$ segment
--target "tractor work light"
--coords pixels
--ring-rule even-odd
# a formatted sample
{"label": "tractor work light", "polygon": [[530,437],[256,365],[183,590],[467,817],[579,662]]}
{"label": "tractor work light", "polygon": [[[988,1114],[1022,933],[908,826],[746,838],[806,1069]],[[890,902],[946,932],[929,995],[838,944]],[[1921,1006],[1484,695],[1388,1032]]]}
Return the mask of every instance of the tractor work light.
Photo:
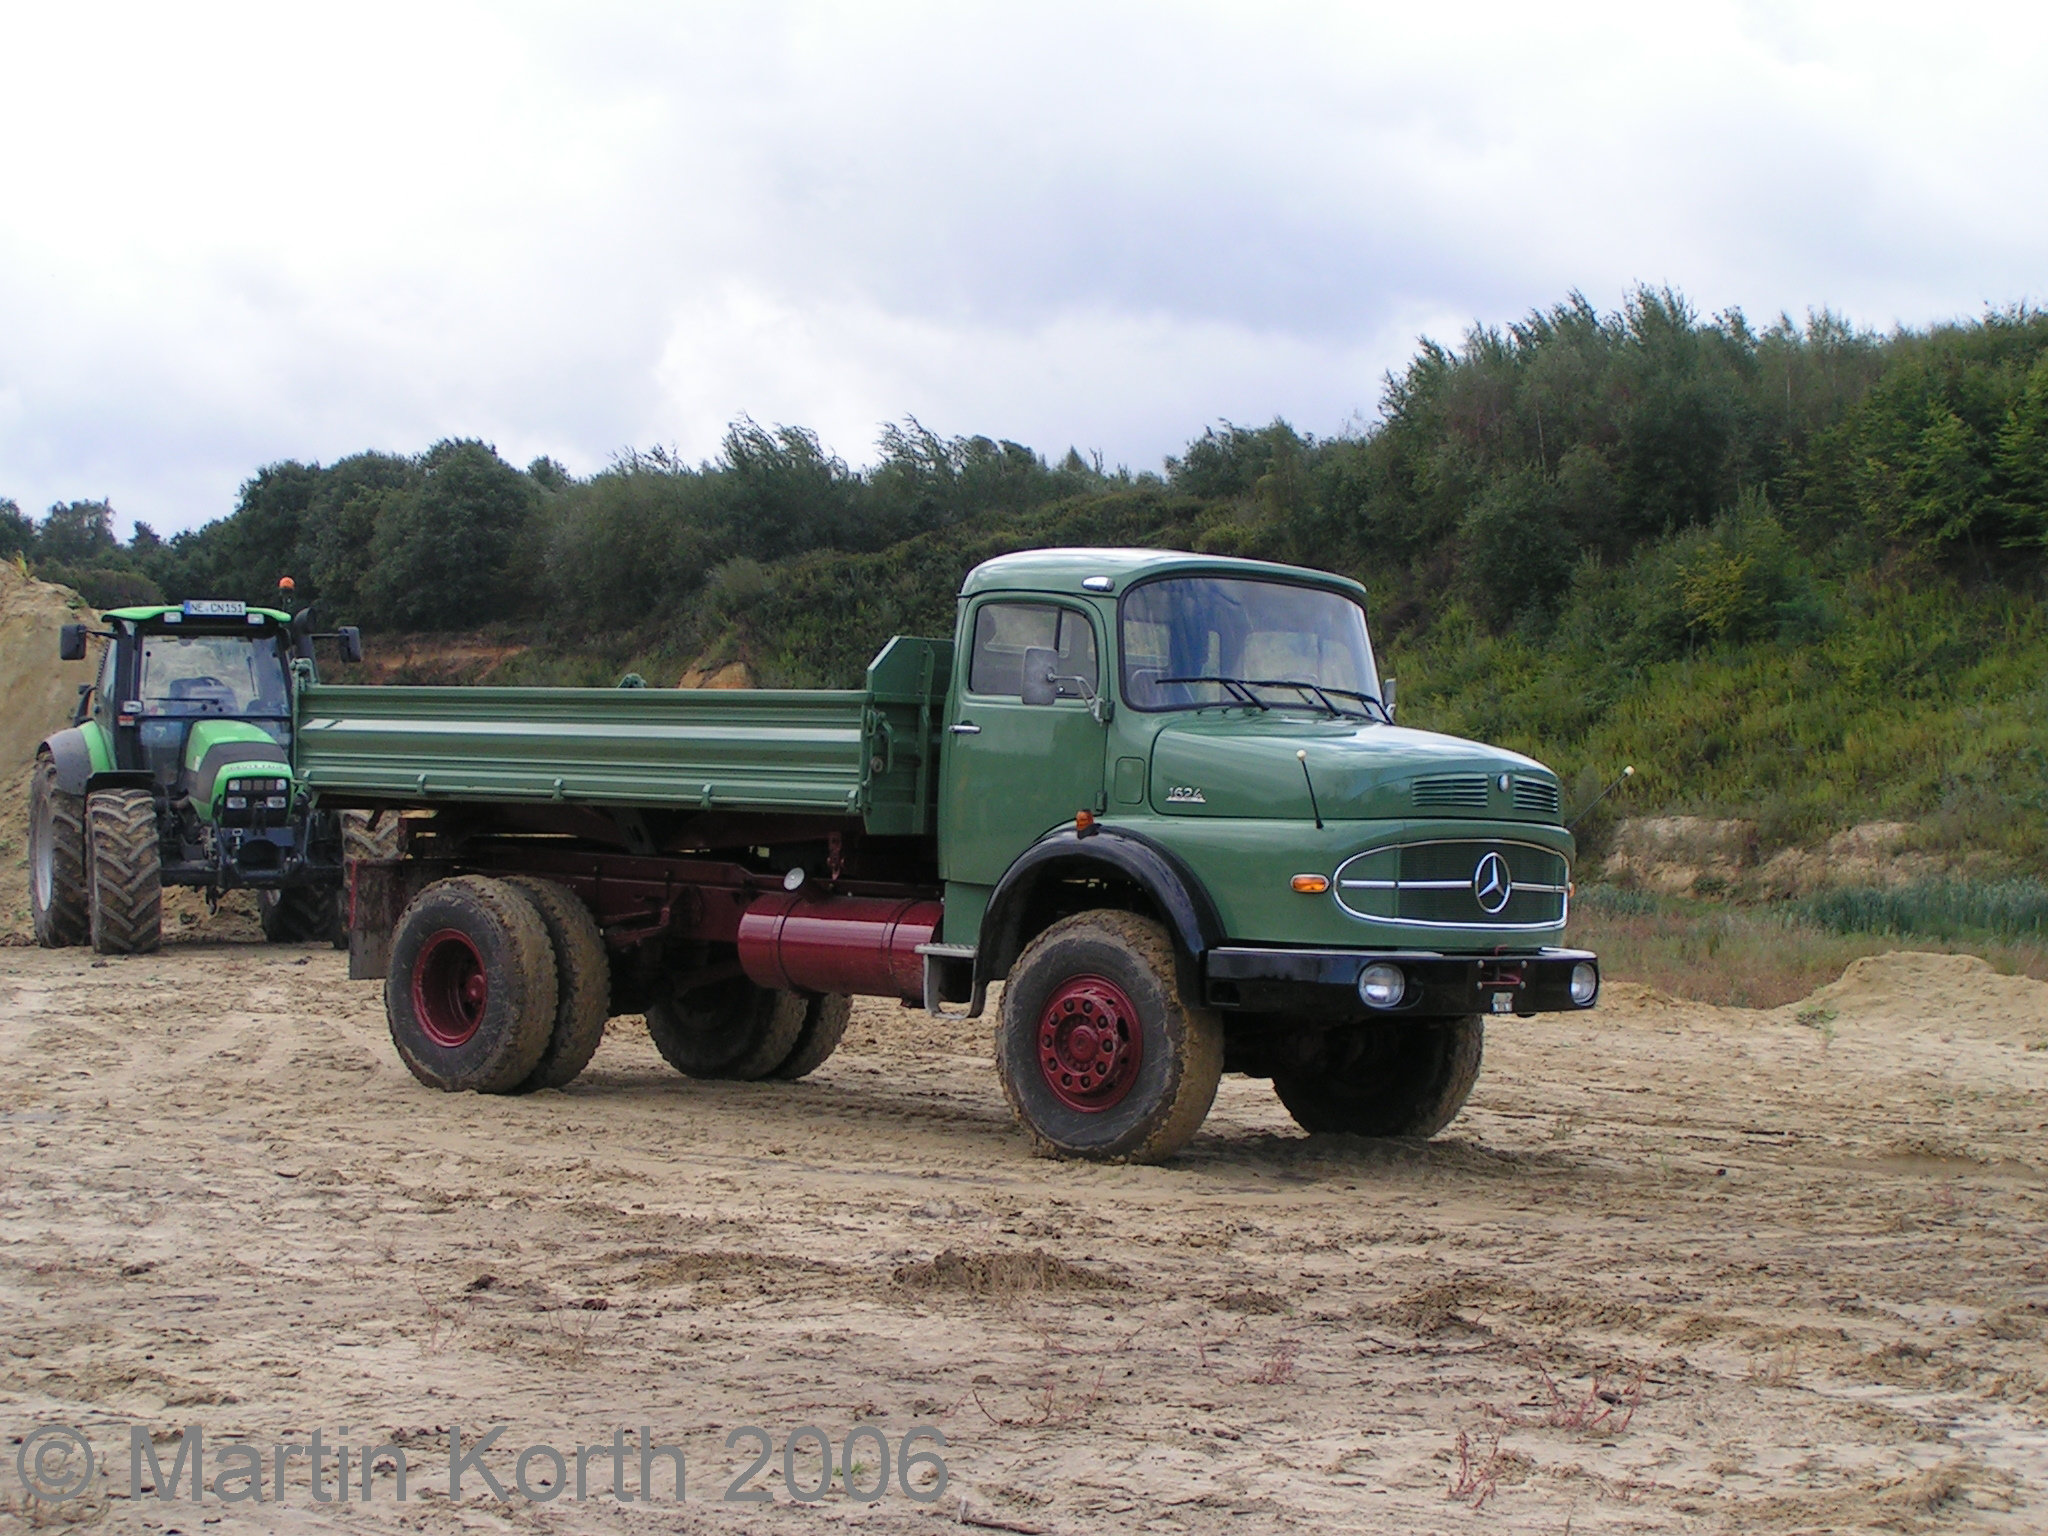
{"label": "tractor work light", "polygon": [[232,810],[242,810],[247,808],[248,800],[245,795],[229,794],[225,800],[226,808]]}
{"label": "tractor work light", "polygon": [[1595,1001],[1599,988],[1599,976],[1597,968],[1593,963],[1583,961],[1574,965],[1569,982],[1569,992],[1572,1002],[1579,1007],[1589,1007]]}
{"label": "tractor work light", "polygon": [[1366,966],[1359,975],[1358,990],[1361,999],[1367,1006],[1377,1009],[1388,1009],[1398,1006],[1405,996],[1407,979],[1400,967],[1389,963],[1379,962]]}

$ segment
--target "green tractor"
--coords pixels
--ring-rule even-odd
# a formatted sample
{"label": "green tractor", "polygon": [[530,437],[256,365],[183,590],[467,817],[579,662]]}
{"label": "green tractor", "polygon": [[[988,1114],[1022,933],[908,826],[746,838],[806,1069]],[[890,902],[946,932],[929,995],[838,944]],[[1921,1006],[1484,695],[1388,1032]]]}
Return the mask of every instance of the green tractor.
{"label": "green tractor", "polygon": [[31,787],[29,853],[32,914],[37,940],[47,948],[89,943],[100,954],[154,951],[161,939],[161,888],[175,884],[202,889],[211,907],[227,889],[256,891],[264,934],[273,942],[345,942],[340,903],[344,866],[340,818],[312,809],[310,795],[294,781],[289,755],[293,687],[314,677],[313,640],[335,638],[345,661],[361,659],[360,633],[352,627],[315,637],[309,609],[297,616],[230,600],[109,610],[99,631],[80,623],[62,626],[59,655],[68,662],[85,659],[89,635],[107,640],[96,682],[82,686],[74,724],[39,744]]}

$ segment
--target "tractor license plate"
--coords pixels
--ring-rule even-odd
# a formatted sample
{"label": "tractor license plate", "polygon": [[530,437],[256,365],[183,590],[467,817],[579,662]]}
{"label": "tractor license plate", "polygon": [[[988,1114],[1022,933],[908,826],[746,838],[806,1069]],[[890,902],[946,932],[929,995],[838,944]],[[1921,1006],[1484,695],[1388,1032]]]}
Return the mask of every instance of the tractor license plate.
{"label": "tractor license plate", "polygon": [[240,617],[246,614],[246,602],[233,600],[187,600],[180,605],[187,616],[204,617]]}
{"label": "tractor license plate", "polygon": [[1514,1011],[1515,993],[1511,991],[1498,991],[1492,994],[1492,1012],[1496,1014],[1510,1014]]}

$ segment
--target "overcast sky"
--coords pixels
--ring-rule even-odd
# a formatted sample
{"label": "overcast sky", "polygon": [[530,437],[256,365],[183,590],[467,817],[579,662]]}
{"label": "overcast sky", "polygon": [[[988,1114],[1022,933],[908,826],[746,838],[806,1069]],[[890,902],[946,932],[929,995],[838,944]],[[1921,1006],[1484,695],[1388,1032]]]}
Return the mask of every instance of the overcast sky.
{"label": "overcast sky", "polygon": [[587,474],[630,444],[710,456],[733,416],[809,425],[853,464],[870,462],[879,424],[913,414],[937,431],[1013,437],[1055,457],[1072,444],[1142,470],[1219,418],[1330,433],[1372,418],[1382,381],[1424,334],[1454,341],[1474,319],[1504,324],[1577,288],[1609,310],[1637,283],[1676,285],[1705,311],[1740,305],[1757,321],[1828,305],[1866,326],[1921,325],[2048,293],[2048,13],[2037,5],[1553,5],[746,5],[64,6],[0,1],[0,491],[37,513],[54,500],[102,496],[165,533],[223,515],[257,465],[481,435],[517,464],[546,453]]}

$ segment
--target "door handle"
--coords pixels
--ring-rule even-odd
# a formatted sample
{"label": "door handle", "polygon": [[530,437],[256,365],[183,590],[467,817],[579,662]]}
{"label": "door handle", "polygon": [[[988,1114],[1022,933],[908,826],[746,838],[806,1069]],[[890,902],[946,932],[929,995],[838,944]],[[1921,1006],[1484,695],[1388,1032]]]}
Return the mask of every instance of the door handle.
{"label": "door handle", "polygon": [[950,733],[957,735],[972,735],[980,733],[981,727],[975,723],[963,721],[949,727]]}

